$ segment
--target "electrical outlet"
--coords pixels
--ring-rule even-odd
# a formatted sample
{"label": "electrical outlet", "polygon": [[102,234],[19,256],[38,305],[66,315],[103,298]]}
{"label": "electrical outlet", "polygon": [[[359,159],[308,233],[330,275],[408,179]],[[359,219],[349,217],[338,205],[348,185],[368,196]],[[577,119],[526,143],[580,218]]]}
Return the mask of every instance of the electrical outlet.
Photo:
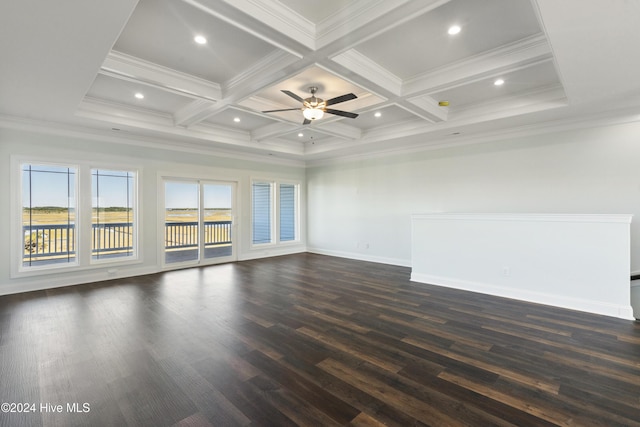
{"label": "electrical outlet", "polygon": [[503,267],[503,276],[508,277],[510,276],[510,268],[508,267]]}

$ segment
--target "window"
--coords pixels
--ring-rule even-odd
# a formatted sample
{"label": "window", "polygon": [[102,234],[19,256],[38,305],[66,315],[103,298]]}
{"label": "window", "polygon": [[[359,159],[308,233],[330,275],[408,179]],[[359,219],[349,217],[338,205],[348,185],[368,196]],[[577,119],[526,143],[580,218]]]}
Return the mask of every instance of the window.
{"label": "window", "polygon": [[21,168],[22,178],[22,227],[23,231],[22,246],[22,267],[29,267],[77,263],[76,256],[77,239],[75,226],[77,205],[76,206],[77,169],[72,167],[30,164],[23,164]]}
{"label": "window", "polygon": [[12,199],[19,201],[12,217],[12,274],[23,274],[31,275],[46,274],[49,269],[72,268],[85,268],[93,263],[130,261],[137,259],[137,186],[138,172],[129,170],[92,168],[88,165],[49,164],[45,161],[16,160],[11,167],[20,177],[20,185],[12,188]]}
{"label": "window", "polygon": [[136,249],[136,234],[134,202],[135,173],[130,171],[92,169],[92,244],[91,248],[93,260],[118,258],[134,256]]}
{"label": "window", "polygon": [[280,184],[279,189],[280,234],[279,238],[281,242],[297,240],[297,185],[289,184]]}
{"label": "window", "polygon": [[269,182],[254,182],[252,186],[252,195],[253,213],[252,217],[253,243],[255,244],[272,243],[272,184]]}
{"label": "window", "polygon": [[[263,181],[255,181],[252,185],[252,240],[253,244],[281,243],[299,240],[298,229],[299,215],[298,202],[299,184],[294,184]],[[273,231],[276,224],[278,226],[277,230]]]}

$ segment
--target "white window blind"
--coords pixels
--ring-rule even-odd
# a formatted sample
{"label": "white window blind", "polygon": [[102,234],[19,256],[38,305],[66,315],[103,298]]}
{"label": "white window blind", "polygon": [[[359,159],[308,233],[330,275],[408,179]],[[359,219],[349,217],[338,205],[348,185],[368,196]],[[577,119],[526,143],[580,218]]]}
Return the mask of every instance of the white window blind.
{"label": "white window blind", "polygon": [[288,184],[280,184],[279,189],[280,219],[280,236],[279,234],[280,241],[292,241],[296,240],[296,192],[296,185]]}
{"label": "white window blind", "polygon": [[252,186],[253,213],[252,217],[253,239],[253,244],[272,243],[272,187],[271,183],[265,182],[254,182]]}

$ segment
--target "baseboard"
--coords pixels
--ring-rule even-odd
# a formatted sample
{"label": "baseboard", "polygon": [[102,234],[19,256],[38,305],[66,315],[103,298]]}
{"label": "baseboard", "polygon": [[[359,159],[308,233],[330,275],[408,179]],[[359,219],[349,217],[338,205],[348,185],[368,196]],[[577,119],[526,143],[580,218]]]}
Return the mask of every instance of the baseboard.
{"label": "baseboard", "polygon": [[398,266],[409,267],[411,266],[411,260],[373,256],[359,253],[338,251],[326,250],[318,248],[308,248],[307,252],[318,254],[363,261],[373,262],[378,263]]}
{"label": "baseboard", "polygon": [[416,273],[412,273],[411,280],[417,282],[463,290],[519,300],[564,308],[592,313],[620,318],[627,320],[634,320],[632,306],[621,306],[589,300],[584,300],[556,295],[536,292],[527,290],[507,288],[488,284],[468,281],[453,278],[434,276]]}
{"label": "baseboard", "polygon": [[307,252],[307,248],[303,246],[294,246],[290,247],[274,247],[257,250],[255,250],[238,255],[238,261],[246,261],[256,259],[266,258],[270,257],[279,256],[289,255]]}
{"label": "baseboard", "polygon": [[75,274],[65,274],[41,276],[35,276],[18,280],[13,279],[14,283],[10,283],[6,285],[0,286],[0,296],[5,295],[36,291],[97,282],[151,274],[161,271],[156,265],[151,267],[128,268],[116,273],[111,273],[107,270],[91,271]]}

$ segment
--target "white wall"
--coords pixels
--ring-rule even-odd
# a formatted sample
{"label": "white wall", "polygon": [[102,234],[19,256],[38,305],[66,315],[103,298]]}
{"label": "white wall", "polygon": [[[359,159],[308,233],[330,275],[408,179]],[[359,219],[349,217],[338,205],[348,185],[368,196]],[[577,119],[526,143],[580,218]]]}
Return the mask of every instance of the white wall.
{"label": "white wall", "polygon": [[548,214],[504,214],[442,213],[438,214],[418,214],[412,216],[412,268],[411,279],[415,281],[517,299],[628,319],[632,318],[630,295],[630,215]]}
{"label": "white wall", "polygon": [[410,266],[411,257],[410,215],[416,213],[442,212],[634,214],[636,219],[631,225],[631,272],[640,272],[640,124],[633,123],[524,137],[481,144],[395,155],[315,167],[307,169],[308,201],[308,250],[322,253]]}
{"label": "white wall", "polygon": [[[4,238],[4,244],[0,246],[0,295],[10,293],[149,273],[159,271],[161,267],[161,261],[158,257],[158,244],[164,243],[158,237],[157,222],[162,216],[158,214],[158,198],[160,187],[159,175],[165,174],[176,177],[197,177],[203,179],[217,179],[237,182],[237,212],[239,216],[237,253],[239,260],[304,251],[306,247],[306,218],[305,171],[303,167],[265,163],[234,158],[196,153],[189,153],[97,141],[82,137],[0,129],[0,233]],[[84,270],[27,277],[11,278],[11,251],[9,240],[11,233],[11,209],[19,202],[11,199],[11,186],[18,185],[17,177],[11,175],[11,165],[14,158],[27,158],[35,161],[99,163],[100,167],[107,165],[127,167],[133,166],[141,169],[141,182],[139,199],[141,216],[141,231],[139,248],[142,252],[142,263],[118,266],[93,266]],[[250,179],[268,179],[293,181],[301,183],[301,229],[302,239],[299,243],[256,249],[250,246]]]}

